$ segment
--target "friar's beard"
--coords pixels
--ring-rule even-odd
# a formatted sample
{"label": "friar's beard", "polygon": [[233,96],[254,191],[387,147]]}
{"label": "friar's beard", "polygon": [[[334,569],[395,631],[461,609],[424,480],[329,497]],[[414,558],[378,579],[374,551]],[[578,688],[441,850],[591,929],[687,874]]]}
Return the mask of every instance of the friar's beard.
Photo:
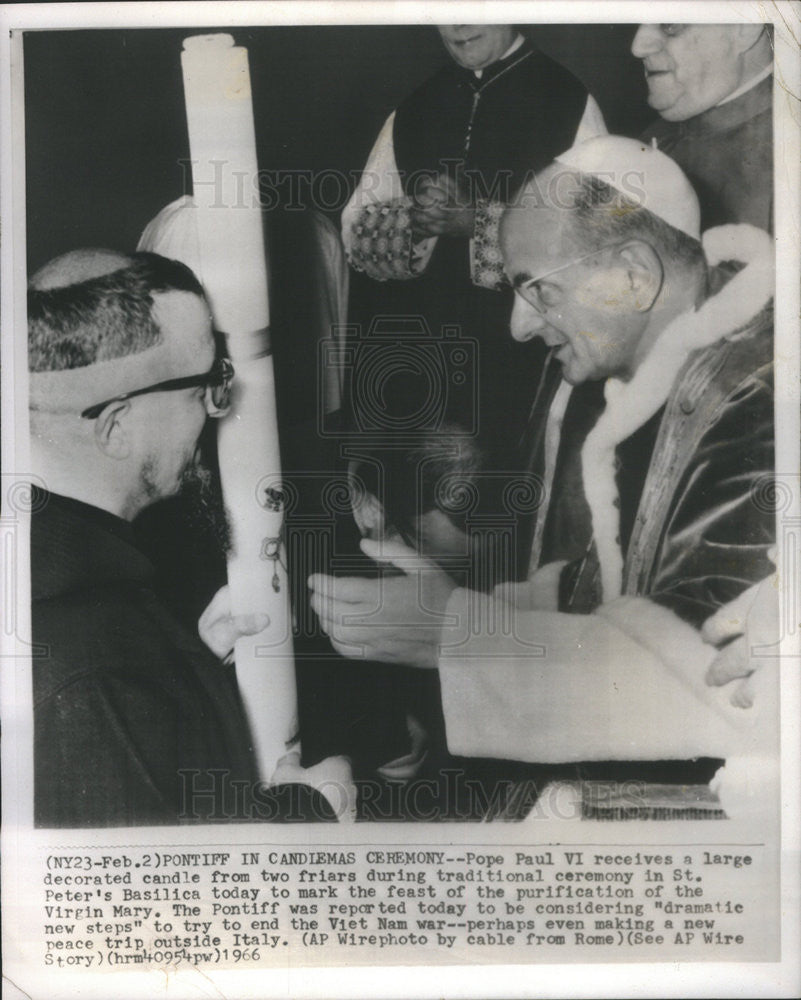
{"label": "friar's beard", "polygon": [[232,543],[230,521],[223,499],[219,478],[214,475],[210,469],[197,462],[188,466],[181,477],[180,488],[181,495],[187,502],[187,515],[193,525],[211,536],[222,554],[226,555],[230,552]]}

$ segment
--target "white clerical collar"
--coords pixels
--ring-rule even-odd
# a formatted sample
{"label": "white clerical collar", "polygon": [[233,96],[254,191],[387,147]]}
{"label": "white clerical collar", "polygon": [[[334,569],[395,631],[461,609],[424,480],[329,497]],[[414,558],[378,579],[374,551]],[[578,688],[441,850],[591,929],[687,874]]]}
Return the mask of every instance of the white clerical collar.
{"label": "white clerical collar", "polygon": [[773,71],[773,65],[771,63],[755,76],[734,91],[716,105],[718,107],[730,102],[736,99],[754,87],[768,77]]}
{"label": "white clerical collar", "polygon": [[[525,39],[522,34],[518,33],[514,41],[502,55],[498,61],[500,61],[508,57],[524,44]],[[483,74],[483,69],[474,70],[474,74],[477,79],[481,79]]]}

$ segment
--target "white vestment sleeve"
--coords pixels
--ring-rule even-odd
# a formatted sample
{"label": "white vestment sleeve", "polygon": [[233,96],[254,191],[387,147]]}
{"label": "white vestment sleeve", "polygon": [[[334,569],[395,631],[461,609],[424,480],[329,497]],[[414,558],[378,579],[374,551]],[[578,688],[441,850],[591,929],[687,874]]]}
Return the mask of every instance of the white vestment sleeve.
{"label": "white vestment sleeve", "polygon": [[448,614],[456,624],[443,630],[439,664],[448,747],[452,754],[549,763],[594,760],[650,760],[761,754],[775,727],[774,704],[769,697],[746,711],[730,705],[728,688],[707,687],[704,677],[716,649],[703,643],[698,632],[665,609],[643,598],[622,598],[587,616],[521,609],[492,596],[457,589],[448,605]]}
{"label": "white vestment sleeve", "polygon": [[[353,228],[367,206],[392,203],[407,200],[395,159],[393,135],[395,114],[394,110],[384,124],[373,146],[358,184],[342,214],[342,238],[349,260],[353,249]],[[411,244],[416,273],[425,269],[438,238],[431,237]]]}

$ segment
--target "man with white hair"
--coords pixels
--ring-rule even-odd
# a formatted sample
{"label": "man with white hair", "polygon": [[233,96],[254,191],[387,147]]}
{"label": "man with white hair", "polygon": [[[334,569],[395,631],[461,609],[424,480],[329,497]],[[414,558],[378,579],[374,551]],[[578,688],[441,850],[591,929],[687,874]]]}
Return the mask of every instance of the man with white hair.
{"label": "man with white hair", "polygon": [[745,222],[773,232],[772,54],[771,26],[747,23],[722,25],[668,24],[640,24],[632,44],[632,54],[642,60],[649,91],[649,104],[661,117],[643,134],[644,141],[656,140],[660,149],[670,155],[682,168],[697,191],[701,206],[703,230],[720,224]]}
{"label": "man with white hair", "polygon": [[[705,234],[702,251],[697,200],[684,175],[667,156],[634,140],[603,136],[573,148],[536,176],[504,216],[501,235],[506,272],[517,293],[511,328],[515,338],[541,337],[550,346],[567,387],[605,379],[605,403],[580,452],[590,544],[577,564],[533,564],[530,581],[485,597],[454,588],[438,570],[398,546],[364,546],[366,552],[402,568],[405,575],[376,581],[312,578],[313,606],[341,652],[439,669],[449,748],[453,753],[540,762],[725,757],[740,746],[743,713],[728,702],[729,692],[708,689],[704,674],[715,652],[702,641],[698,626],[714,611],[772,571],[767,553],[774,535],[773,514],[752,495],[773,469],[772,320],[772,245],[769,236],[750,227],[728,227]],[[558,390],[541,402],[546,419],[544,489],[561,462]],[[733,258],[746,266],[727,281],[713,266]],[[554,201],[543,193],[562,192]]]}

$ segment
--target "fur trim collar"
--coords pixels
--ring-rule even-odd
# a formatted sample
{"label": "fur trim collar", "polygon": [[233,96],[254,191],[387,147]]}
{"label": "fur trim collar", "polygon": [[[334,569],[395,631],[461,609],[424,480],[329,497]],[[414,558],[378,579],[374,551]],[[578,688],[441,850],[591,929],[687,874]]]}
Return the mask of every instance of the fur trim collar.
{"label": "fur trim collar", "polygon": [[731,259],[746,265],[717,294],[709,299],[697,310],[685,313],[675,319],[662,331],[648,356],[628,383],[612,377],[605,384],[606,408],[587,438],[582,451],[582,472],[585,495],[591,511],[594,538],[600,564],[603,601],[619,597],[622,588],[623,560],[619,540],[619,514],[616,507],[615,448],[646,422],[667,401],[676,378],[691,352],[732,336],[769,302],[774,292],[774,250],[772,237],[751,225],[729,225],[708,230],[701,240],[710,267]]}

